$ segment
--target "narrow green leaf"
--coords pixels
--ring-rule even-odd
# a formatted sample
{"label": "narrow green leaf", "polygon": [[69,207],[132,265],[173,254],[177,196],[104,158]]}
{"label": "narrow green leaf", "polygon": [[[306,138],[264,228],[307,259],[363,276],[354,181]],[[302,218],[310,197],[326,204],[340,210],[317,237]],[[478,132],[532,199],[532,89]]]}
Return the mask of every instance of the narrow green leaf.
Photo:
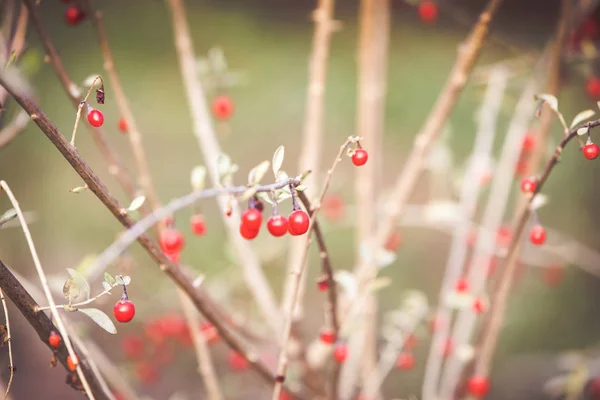
{"label": "narrow green leaf", "polygon": [[112,289],[112,284],[111,286],[108,282],[104,281],[102,283],[103,288],[107,291]]}
{"label": "narrow green leaf", "polygon": [[131,203],[127,209],[129,211],[135,211],[139,209],[144,203],[146,199],[146,197],[142,195],[143,196],[139,196],[133,199]]}
{"label": "narrow green leaf", "polygon": [[247,201],[257,193],[257,188],[255,187],[250,187],[242,194],[241,199],[243,201]]}
{"label": "narrow green leaf", "polygon": [[266,174],[268,170],[270,165],[269,161],[265,160],[252,169],[249,173],[248,178],[248,185],[255,185],[260,183],[260,182]]}
{"label": "narrow green leaf", "polygon": [[12,208],[8,210],[1,216],[0,217],[0,227],[6,223],[16,218],[17,217],[17,213],[15,209],[13,208]]}
{"label": "narrow green leaf", "polygon": [[105,272],[104,276],[105,280],[109,285],[114,286],[116,282],[115,279],[109,273]]}
{"label": "narrow green leaf", "polygon": [[258,192],[256,195],[260,200],[265,202],[271,205],[273,205],[273,202],[271,198],[268,193],[264,192]]}
{"label": "narrow green leaf", "polygon": [[116,327],[110,319],[105,313],[98,309],[94,308],[87,308],[85,309],[79,309],[79,311],[86,315],[91,319],[99,326],[108,332],[108,333],[115,334],[117,333]]}
{"label": "narrow green leaf", "polygon": [[273,155],[272,164],[272,169],[275,176],[276,178],[278,173],[281,168],[284,158],[285,154],[285,150],[283,145],[277,148]]}
{"label": "narrow green leaf", "polygon": [[571,123],[570,128],[573,128],[583,122],[589,119],[595,115],[594,111],[590,109],[583,111],[576,115]]}

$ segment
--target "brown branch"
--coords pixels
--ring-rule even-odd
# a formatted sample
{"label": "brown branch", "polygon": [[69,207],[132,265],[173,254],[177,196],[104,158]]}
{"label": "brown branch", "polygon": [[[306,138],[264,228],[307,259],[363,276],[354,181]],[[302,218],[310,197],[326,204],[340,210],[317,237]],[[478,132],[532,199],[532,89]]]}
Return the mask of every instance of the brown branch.
{"label": "brown branch", "polygon": [[120,77],[116,70],[114,58],[108,42],[107,34],[102,21],[102,16],[101,11],[95,11],[91,0],[83,0],[86,13],[90,16],[96,31],[104,60],[104,68],[109,77],[119,111],[124,118],[127,124],[127,132],[139,177],[139,182],[143,189],[146,196],[148,196],[152,208],[156,209],[160,204],[151,176],[147,159],[142,142],[142,136],[138,128],[130,106],[120,81]]}
{"label": "brown branch", "polygon": [[571,140],[577,136],[577,130],[582,127],[594,128],[600,125],[600,120],[596,120],[581,125],[569,131],[568,135],[563,138],[557,147],[553,155],[547,163],[538,180],[535,191],[521,212],[508,250],[502,277],[500,279],[497,290],[492,297],[491,306],[485,332],[481,334],[481,343],[474,362],[476,375],[487,376],[502,326],[511,286],[518,259],[521,237],[529,220],[531,213],[530,205],[535,197],[540,191],[557,163],[564,148]]}
{"label": "brown branch", "polygon": [[[51,332],[56,330],[49,317],[43,312],[37,312],[35,311],[39,306],[31,296],[14,276],[6,265],[0,259],[0,286],[6,295],[13,303],[28,322],[37,333],[41,341],[52,350],[54,350],[50,345],[48,341]],[[86,358],[79,353],[78,357],[80,362],[79,364],[89,384],[91,391],[96,399],[101,399],[112,400],[102,389],[100,384],[96,379],[88,364]],[[68,352],[62,340],[59,348],[55,350],[55,354],[58,361],[71,373],[67,365]]]}
{"label": "brown branch", "polygon": [[[215,327],[223,338],[232,348],[245,357],[260,376],[266,381],[272,383],[276,379],[268,368],[252,350],[248,349],[238,336],[220,316],[211,297],[203,290],[195,288],[180,266],[171,262],[163,253],[149,235],[145,234],[139,236],[137,240],[164,272],[171,279],[190,297],[197,308]],[[4,73],[0,70],[0,83],[27,112],[32,119],[71,165],[92,191],[120,223],[126,228],[131,228],[135,222],[126,214],[122,212],[123,208],[73,147],[68,143],[64,137],[33,100],[19,92],[6,81]]]}
{"label": "brown branch", "polygon": [[[42,21],[42,18],[35,0],[23,0],[29,11],[32,23],[43,45],[52,66],[58,78],[71,102],[76,109],[83,99],[80,92],[78,85],[73,82],[68,73]],[[116,151],[108,141],[106,134],[103,129],[95,128],[88,124],[88,128],[91,130],[93,138],[108,164],[108,172],[115,177],[127,195],[131,198],[136,197],[136,187],[124,166],[124,164]],[[147,206],[143,206],[142,211],[147,212]]]}

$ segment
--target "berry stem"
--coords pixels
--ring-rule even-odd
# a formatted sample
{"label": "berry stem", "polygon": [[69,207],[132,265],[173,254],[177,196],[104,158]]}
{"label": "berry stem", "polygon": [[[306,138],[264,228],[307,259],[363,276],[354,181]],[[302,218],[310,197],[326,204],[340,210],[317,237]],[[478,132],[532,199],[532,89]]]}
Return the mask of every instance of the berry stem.
{"label": "berry stem", "polygon": [[89,106],[85,100],[81,102],[80,103],[77,110],[76,118],[72,134],[72,137],[70,143],[74,148],[75,146],[75,139],[78,125],[80,120],[81,114],[82,109],[84,105]]}
{"label": "berry stem", "polygon": [[126,286],[125,284],[122,285],[123,293],[121,297],[121,301],[127,301],[129,300],[127,291]]}
{"label": "berry stem", "polygon": [[290,183],[289,188],[290,190],[292,203],[293,207],[293,211],[301,210],[301,208],[297,200],[296,194],[297,194],[293,185],[291,184]]}
{"label": "berry stem", "polygon": [[270,194],[272,201],[272,215],[275,216],[279,214],[278,204],[276,196],[275,191],[271,191]]}

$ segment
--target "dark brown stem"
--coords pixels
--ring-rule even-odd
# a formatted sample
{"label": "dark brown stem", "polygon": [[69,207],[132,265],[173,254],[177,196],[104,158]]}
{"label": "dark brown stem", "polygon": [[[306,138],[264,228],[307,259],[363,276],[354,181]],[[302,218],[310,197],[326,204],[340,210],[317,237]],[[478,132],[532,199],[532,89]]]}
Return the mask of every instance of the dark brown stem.
{"label": "dark brown stem", "polygon": [[[53,349],[48,342],[49,337],[51,332],[56,330],[49,317],[43,312],[35,312],[40,307],[37,303],[22,285],[14,276],[8,267],[0,260],[0,286],[6,295],[13,303],[28,322],[37,333],[41,341],[52,350],[55,350],[55,354],[57,359],[70,374],[67,364],[68,353],[63,340],[57,350]],[[112,399],[102,389],[101,385],[96,379],[87,361],[81,352],[77,352],[80,362],[81,368],[89,384],[91,391],[96,399]]]}
{"label": "dark brown stem", "polygon": [[[180,266],[171,262],[147,233],[139,236],[137,240],[164,272],[190,297],[197,308],[215,327],[226,342],[236,351],[245,357],[264,380],[270,383],[275,382],[275,377],[266,365],[258,359],[258,356],[241,341],[238,336],[219,315],[210,296],[201,288],[195,288]],[[33,100],[19,92],[6,81],[4,73],[0,71],[0,83],[30,116],[35,123],[61,153],[92,191],[122,225],[128,229],[134,225],[134,221],[125,213],[123,213],[124,208],[114,197],[73,147],[69,143]]]}

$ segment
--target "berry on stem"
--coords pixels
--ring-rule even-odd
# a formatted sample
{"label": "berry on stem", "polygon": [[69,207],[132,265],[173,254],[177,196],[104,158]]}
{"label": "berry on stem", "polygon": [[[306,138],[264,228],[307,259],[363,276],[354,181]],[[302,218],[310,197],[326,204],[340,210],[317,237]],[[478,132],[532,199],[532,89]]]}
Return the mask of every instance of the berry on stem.
{"label": "berry on stem", "polygon": [[215,117],[220,120],[226,120],[230,118],[233,112],[234,107],[232,99],[228,96],[224,95],[220,95],[213,100],[212,110]]}
{"label": "berry on stem", "polygon": [[474,311],[476,314],[480,314],[484,312],[486,310],[487,306],[486,302],[482,299],[477,297],[473,301],[472,307]]}
{"label": "berry on stem", "polygon": [[489,390],[489,381],[487,377],[479,376],[472,376],[469,380],[467,385],[469,394],[474,397],[479,399],[485,397]]}
{"label": "berry on stem", "polygon": [[262,213],[258,210],[254,208],[249,208],[242,213],[241,220],[242,225],[245,225],[248,230],[253,231],[257,231],[260,229],[262,222]]}
{"label": "berry on stem", "polygon": [[118,322],[125,323],[130,322],[133,318],[135,314],[135,306],[131,301],[122,299],[118,301],[115,305],[113,310],[115,318]]}
{"label": "berry on stem", "polygon": [[540,225],[536,225],[531,229],[530,234],[530,241],[535,245],[539,245],[537,246],[544,244],[544,243],[546,239],[546,232],[544,228]]}
{"label": "berry on stem", "polygon": [[91,125],[95,127],[99,127],[103,125],[104,119],[102,112],[96,109],[91,109],[88,113],[87,117],[88,121]]}
{"label": "berry on stem", "polygon": [[289,215],[288,219],[289,231],[292,235],[296,236],[305,234],[308,230],[310,221],[308,214],[302,210],[295,210]]}
{"label": "berry on stem", "polygon": [[191,218],[190,222],[192,231],[196,236],[203,236],[206,232],[206,227],[204,219],[202,215],[200,214],[196,214],[191,217]]}
{"label": "berry on stem", "polygon": [[161,231],[159,239],[159,243],[163,252],[168,254],[179,253],[182,249],[185,243],[183,236],[178,230],[174,229],[166,229]]}
{"label": "berry on stem", "polygon": [[436,21],[438,14],[438,8],[437,4],[433,1],[426,0],[421,2],[418,7],[418,13],[421,20],[426,23],[431,23]]}
{"label": "berry on stem", "polygon": [[355,166],[360,166],[365,165],[368,159],[368,152],[361,148],[357,148],[352,155],[352,161]]}
{"label": "berry on stem", "polygon": [[272,236],[276,237],[280,237],[284,235],[288,232],[288,221],[286,217],[282,215],[278,214],[279,215],[274,215],[269,218],[267,222],[267,226],[268,230]]}
{"label": "berry on stem", "polygon": [[583,148],[582,151],[586,159],[590,160],[594,160],[595,159],[599,156],[600,152],[600,147],[589,139]]}
{"label": "berry on stem", "polygon": [[50,346],[56,349],[60,346],[61,342],[61,338],[59,334],[54,331],[52,331],[49,336],[48,343],[49,341]]}
{"label": "berry on stem", "polygon": [[79,362],[79,360],[77,356],[71,357],[71,355],[70,354],[67,358],[67,365],[69,370],[71,371],[75,371]]}
{"label": "berry on stem", "polygon": [[317,287],[319,291],[324,292],[328,290],[329,288],[329,280],[328,276],[324,275],[317,280]]}
{"label": "berry on stem", "polygon": [[332,330],[328,329],[325,329],[321,331],[320,335],[320,339],[322,343],[330,345],[335,343],[336,339],[336,335],[335,334]]}
{"label": "berry on stem", "polygon": [[524,178],[521,182],[521,191],[524,193],[532,193],[535,191],[537,184],[537,180],[533,177],[527,177],[529,178]]}
{"label": "berry on stem", "polygon": [[259,233],[259,230],[250,230],[247,225],[243,224],[240,224],[240,233],[242,237],[248,240],[251,240],[257,237]]}
{"label": "berry on stem", "polygon": [[396,361],[396,367],[401,370],[409,370],[413,368],[415,361],[414,355],[411,353],[405,352],[401,352],[398,356],[398,357]]}
{"label": "berry on stem", "polygon": [[455,288],[456,292],[460,293],[464,293],[468,291],[469,289],[469,284],[466,278],[460,278],[456,283]]}
{"label": "berry on stem", "polygon": [[339,363],[343,363],[347,359],[348,353],[348,349],[346,344],[342,342],[336,344],[333,354],[334,355],[334,359]]}
{"label": "berry on stem", "polygon": [[72,6],[67,8],[65,12],[65,20],[68,25],[73,26],[77,25],[83,21],[84,19],[85,21],[86,16],[85,12],[79,7],[75,6]]}

